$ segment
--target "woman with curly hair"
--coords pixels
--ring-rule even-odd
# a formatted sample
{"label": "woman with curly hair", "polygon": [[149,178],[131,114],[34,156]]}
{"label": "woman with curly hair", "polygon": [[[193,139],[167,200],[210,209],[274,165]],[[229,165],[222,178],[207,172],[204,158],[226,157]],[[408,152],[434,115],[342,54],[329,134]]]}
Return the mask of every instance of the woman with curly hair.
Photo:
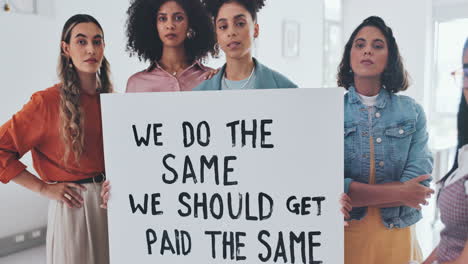
{"label": "woman with curly hair", "polygon": [[218,73],[213,78],[202,83],[194,90],[222,90],[245,89],[286,88],[298,87],[286,77],[262,64],[252,56],[252,50],[254,39],[259,36],[259,26],[257,22],[257,13],[264,5],[264,0],[204,0],[205,5],[211,14],[215,25],[217,44],[226,54],[226,63]]}
{"label": "woman with curly hair", "polygon": [[137,55],[139,59],[151,63],[148,68],[131,76],[127,82],[126,92],[151,92],[174,91],[190,91],[196,86],[209,77],[212,70],[202,64],[202,60],[210,53],[216,54],[214,47],[214,32],[210,18],[199,0],[133,0],[127,12],[128,16],[127,25],[127,49],[131,55]]}
{"label": "woman with curly hair", "polygon": [[440,210],[440,217],[445,227],[440,234],[440,239],[439,243],[423,264],[457,264],[468,263],[468,103],[468,38],[464,46],[462,58],[463,72],[463,90],[457,116],[458,130],[458,138],[457,153],[453,167],[440,181],[441,187],[438,197],[438,206]]}
{"label": "woman with curly hair", "polygon": [[346,209],[350,211],[347,215],[350,220],[345,228],[345,264],[377,263],[382,264],[407,263],[412,260],[421,260],[422,256],[412,226],[421,219],[421,205],[427,204],[426,199],[434,192],[428,187],[433,164],[432,156],[428,148],[428,137],[425,114],[421,106],[412,99],[396,93],[406,90],[409,85],[409,78],[402,61],[397,44],[392,31],[380,17],[368,17],[352,33],[345,47],[338,75],[338,86],[343,87],[348,91],[344,99],[344,150],[344,180],[345,192],[349,197]]}
{"label": "woman with curly hair", "polygon": [[[109,64],[104,55],[104,33],[97,20],[88,15],[79,14],[71,17],[65,24],[62,31],[58,69],[58,74],[61,82],[45,90],[33,94],[30,101],[8,121],[0,127],[0,181],[4,183],[12,181],[50,199],[48,218],[46,252],[48,264],[109,263],[107,224],[107,212],[99,208],[99,195],[104,177],[104,161],[99,94],[112,92],[113,88],[109,78]],[[40,178],[30,173],[19,159],[31,149],[34,167]]]}
{"label": "woman with curly hair", "polygon": [[[128,16],[127,25],[127,49],[131,55],[137,55],[139,59],[150,62],[150,66],[146,70],[136,73],[129,78],[127,83],[126,92],[130,93],[137,92],[161,92],[190,91],[202,82],[212,77],[217,71],[203,65],[202,60],[206,58],[209,53],[216,56],[214,32],[210,17],[200,0],[133,0],[127,12]],[[101,195],[103,199],[102,208],[106,208],[110,195],[110,181],[105,181]]]}

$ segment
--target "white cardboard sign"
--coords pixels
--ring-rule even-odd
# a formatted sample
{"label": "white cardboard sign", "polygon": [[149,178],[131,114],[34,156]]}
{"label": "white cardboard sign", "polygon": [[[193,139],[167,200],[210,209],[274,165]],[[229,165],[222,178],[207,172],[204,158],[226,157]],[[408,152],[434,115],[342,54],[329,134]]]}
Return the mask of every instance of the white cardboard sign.
{"label": "white cardboard sign", "polygon": [[266,90],[163,93],[115,94],[102,95],[102,108],[106,173],[111,182],[111,198],[109,202],[109,228],[111,264],[186,263],[343,263],[343,217],[339,210],[339,196],[343,189],[343,92],[338,89],[280,89]]}

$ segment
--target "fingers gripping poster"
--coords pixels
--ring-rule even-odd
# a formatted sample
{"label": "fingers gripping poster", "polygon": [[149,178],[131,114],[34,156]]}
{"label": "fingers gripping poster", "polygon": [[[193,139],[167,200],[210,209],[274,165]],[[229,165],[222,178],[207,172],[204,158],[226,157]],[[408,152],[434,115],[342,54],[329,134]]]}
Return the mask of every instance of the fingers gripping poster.
{"label": "fingers gripping poster", "polygon": [[120,94],[102,95],[102,106],[106,172],[111,183],[109,206],[109,230],[111,263],[171,263],[175,264],[192,263],[343,263],[343,217],[339,210],[339,196],[343,189],[343,91],[336,89],[285,89],[281,90]]}

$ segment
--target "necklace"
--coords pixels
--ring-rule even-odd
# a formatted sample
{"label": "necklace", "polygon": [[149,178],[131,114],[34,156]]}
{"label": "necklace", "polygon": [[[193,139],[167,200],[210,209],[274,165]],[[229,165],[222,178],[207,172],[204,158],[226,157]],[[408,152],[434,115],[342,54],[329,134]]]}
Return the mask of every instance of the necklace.
{"label": "necklace", "polygon": [[[253,75],[255,70],[255,66],[254,66],[250,75],[247,79],[245,83],[238,89],[241,90],[249,83],[251,78],[252,78]],[[228,84],[226,80],[226,76],[224,74],[223,79],[224,84],[228,89],[229,91],[231,88]]]}
{"label": "necklace", "polygon": [[[175,77],[177,74],[177,70],[170,70],[168,69],[170,68],[165,65],[160,61],[159,64],[163,70]],[[183,66],[182,69],[184,69]]]}

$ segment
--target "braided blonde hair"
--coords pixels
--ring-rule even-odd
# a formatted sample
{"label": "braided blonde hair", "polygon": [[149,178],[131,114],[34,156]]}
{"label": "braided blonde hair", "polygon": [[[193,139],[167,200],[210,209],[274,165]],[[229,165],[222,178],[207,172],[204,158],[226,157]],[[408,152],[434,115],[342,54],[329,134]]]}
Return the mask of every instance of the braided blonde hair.
{"label": "braided blonde hair", "polygon": [[[75,163],[79,165],[84,146],[84,131],[85,119],[84,112],[80,104],[81,87],[79,78],[75,68],[72,64],[70,59],[61,48],[58,66],[58,76],[61,82],[60,89],[60,108],[59,112],[60,118],[60,124],[59,126],[61,138],[65,146],[65,151],[63,157],[64,164],[67,164],[71,153],[73,154]],[[62,32],[61,40],[69,44],[71,36],[71,32],[75,26],[81,23],[94,23],[102,30],[102,28],[96,19],[89,15],[79,14],[71,17],[64,25]],[[110,93],[114,91],[110,79],[110,68],[107,59],[104,57],[98,73],[98,84],[97,93]]]}

